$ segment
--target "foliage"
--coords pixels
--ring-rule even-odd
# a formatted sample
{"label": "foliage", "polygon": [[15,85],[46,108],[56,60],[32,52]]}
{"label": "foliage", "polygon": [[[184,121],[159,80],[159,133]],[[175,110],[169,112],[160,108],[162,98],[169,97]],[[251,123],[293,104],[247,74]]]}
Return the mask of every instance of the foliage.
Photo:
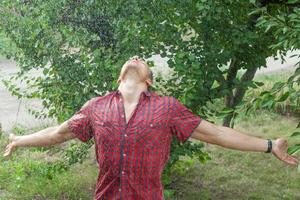
{"label": "foliage", "polygon": [[254,13],[259,13],[260,15],[257,22],[256,26],[263,28],[270,34],[273,34],[276,40],[274,42],[269,48],[279,50],[281,54],[288,50],[292,50],[299,49],[300,44],[299,37],[300,29],[299,25],[300,21],[300,12],[299,1],[295,1],[280,2],[274,3],[270,3],[255,10]]}
{"label": "foliage", "polygon": [[[255,27],[256,17],[248,14],[255,8],[251,3],[244,1],[207,1],[162,1],[154,2],[144,1],[141,4],[143,8],[143,18],[135,17],[139,22],[141,41],[146,41],[142,44],[145,55],[159,54],[164,57],[167,57],[169,66],[177,73],[180,83],[172,93],[189,107],[207,117],[211,117],[217,111],[207,109],[207,104],[221,98],[225,97],[226,108],[234,111],[236,106],[241,102],[245,92],[248,88],[261,86],[261,83],[252,82],[252,80],[257,69],[265,65],[265,58],[275,53],[267,47],[273,43],[273,37],[264,33],[261,29]],[[238,76],[238,72],[243,71],[242,76]],[[232,112],[223,114],[232,115]],[[228,122],[223,122],[227,125]]]}
{"label": "foliage", "polygon": [[[32,158],[28,160],[29,152],[23,151],[18,157],[9,161],[5,160],[1,160],[0,172],[0,177],[1,199],[92,199],[93,189],[91,188],[95,183],[95,178],[97,173],[97,169],[85,163],[81,167],[86,170],[84,177],[78,171],[78,166],[68,171],[62,171],[59,175],[51,164],[45,161],[37,161]],[[33,156],[31,152],[29,156]]]}
{"label": "foliage", "polygon": [[175,194],[171,191],[173,190],[168,190],[169,186],[171,183],[171,175],[175,173],[179,173],[179,175],[184,175],[184,172],[186,168],[186,166],[192,167],[194,163],[193,160],[182,161],[179,159],[183,156],[189,157],[191,159],[195,158],[202,163],[206,162],[206,161],[211,159],[208,154],[209,153],[203,152],[202,153],[203,144],[187,142],[183,143],[185,144],[180,144],[177,139],[173,139],[171,146],[171,156],[169,161],[167,165],[164,170],[164,172],[162,176],[162,182],[167,190],[165,192],[165,196],[166,198],[171,197]]}
{"label": "foliage", "polygon": [[180,176],[184,177],[187,172],[192,168],[194,167],[195,163],[195,161],[191,159],[186,159],[184,160],[180,160],[175,163],[172,167],[172,168],[167,169],[167,172],[169,173],[164,173],[162,179],[163,183],[167,189],[164,190],[164,198],[168,199],[169,198],[173,198],[175,195],[175,190],[171,189],[169,189],[170,185],[172,182],[171,176]]}
{"label": "foliage", "polygon": [[[113,55],[110,48],[106,48],[102,46],[91,48],[90,43],[96,43],[99,37],[94,33],[89,32],[78,24],[68,21],[65,17],[72,17],[67,15],[62,11],[74,8],[68,8],[69,4],[64,2],[52,1],[42,3],[42,1],[20,1],[16,2],[8,1],[2,1],[2,22],[1,26],[6,34],[16,46],[16,49],[7,56],[12,56],[18,63],[21,69],[19,73],[11,79],[21,80],[27,84],[27,90],[20,90],[20,88],[12,86],[10,81],[5,82],[9,89],[20,98],[39,98],[43,100],[43,104],[49,111],[47,114],[51,117],[57,117],[60,122],[64,121],[83,105],[83,103],[92,97],[103,94],[112,88],[114,75],[116,68],[113,64]],[[81,8],[89,13],[90,5],[83,6],[74,4],[75,9],[79,9],[74,19],[82,17]],[[37,77],[30,76],[30,73],[37,69],[43,72],[43,76]]]}
{"label": "foliage", "polygon": [[[2,1],[3,29],[18,47],[12,55],[19,62],[22,69],[17,78],[25,80],[31,88],[29,94],[20,93],[18,88],[10,88],[22,97],[37,97],[43,99],[45,107],[49,109],[49,115],[58,117],[62,121],[68,118],[74,111],[79,109],[83,102],[93,96],[102,94],[116,86],[113,81],[116,77],[119,66],[131,55],[138,54],[148,57],[154,54],[160,54],[169,58],[168,64],[177,72],[180,84],[172,91],[172,95],[178,98],[186,105],[194,111],[205,116],[211,114],[206,108],[206,104],[227,95],[231,96],[237,88],[257,87],[256,83],[237,77],[237,71],[241,69],[254,69],[265,65],[265,58],[273,53],[266,48],[271,42],[272,38],[255,28],[253,20],[248,14],[253,7],[249,2],[242,2],[228,1],[225,7],[223,1],[180,2],[160,1],[155,3],[146,1],[140,2],[133,1],[113,3],[88,1],[89,2],[73,1],[32,1],[18,2]],[[43,70],[44,76],[32,80],[25,71],[38,68]],[[168,85],[175,86],[170,81]]]}
{"label": "foliage", "polygon": [[[260,14],[256,26],[265,29],[265,32],[274,36],[276,40],[270,47],[271,49],[276,50],[281,58],[286,55],[287,50],[295,50],[300,49],[300,42],[299,38],[300,32],[300,9],[298,0],[291,0],[283,2],[271,2],[263,5],[258,1],[253,3],[258,7],[252,14]],[[290,76],[286,82],[276,82],[271,90],[261,92],[259,97],[253,99],[247,106],[247,111],[259,108],[267,108],[271,109],[282,102],[288,101],[292,102],[291,106],[298,109],[300,105],[300,94],[299,90],[300,82],[300,60],[296,65],[296,69],[293,75]],[[293,154],[300,151],[299,144],[289,148],[289,153]],[[298,132],[299,124],[294,133],[291,134],[291,137],[296,137]],[[295,53],[290,57],[296,57],[300,58],[300,54]]]}

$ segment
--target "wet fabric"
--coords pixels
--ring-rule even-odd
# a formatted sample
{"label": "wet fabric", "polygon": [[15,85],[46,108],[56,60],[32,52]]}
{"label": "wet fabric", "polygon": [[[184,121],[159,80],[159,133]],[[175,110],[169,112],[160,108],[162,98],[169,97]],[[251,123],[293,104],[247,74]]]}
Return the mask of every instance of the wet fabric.
{"label": "wet fabric", "polygon": [[114,200],[118,199],[131,200],[159,200],[163,199],[163,188],[161,182],[161,175],[165,165],[169,159],[171,139],[174,135],[181,142],[186,141],[201,122],[201,118],[195,115],[177,100],[173,97],[159,96],[148,91],[141,94],[138,105],[132,114],[130,120],[126,123],[125,111],[122,96],[119,91],[114,91],[102,97],[96,97],[87,102],[68,122],[69,128],[76,137],[84,142],[94,137],[97,160],[99,167],[99,174],[96,186],[95,197],[96,200]]}

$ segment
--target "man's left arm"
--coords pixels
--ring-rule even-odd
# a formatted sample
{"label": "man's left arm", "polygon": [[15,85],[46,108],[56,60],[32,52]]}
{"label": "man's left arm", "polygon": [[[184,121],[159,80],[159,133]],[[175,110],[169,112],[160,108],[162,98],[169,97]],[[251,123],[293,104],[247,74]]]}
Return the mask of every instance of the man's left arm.
{"label": "man's left arm", "polygon": [[[268,142],[267,140],[251,136],[240,132],[231,128],[226,127],[222,126],[218,126],[203,119],[202,119],[201,123],[195,130],[192,134],[191,137],[205,142],[217,145],[227,148],[232,149],[243,151],[247,151],[266,152],[268,149]],[[286,139],[280,138],[272,141],[272,153],[280,160],[290,165],[297,166],[298,162],[297,158],[290,156],[287,152],[288,145]]]}

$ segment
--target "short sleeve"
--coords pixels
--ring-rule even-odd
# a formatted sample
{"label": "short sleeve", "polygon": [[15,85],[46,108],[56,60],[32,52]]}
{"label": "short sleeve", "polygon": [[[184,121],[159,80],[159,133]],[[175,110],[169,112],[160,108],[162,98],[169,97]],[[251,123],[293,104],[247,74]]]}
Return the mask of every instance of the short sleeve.
{"label": "short sleeve", "polygon": [[91,124],[90,116],[92,104],[92,100],[90,100],[86,102],[83,107],[70,118],[67,122],[67,124],[72,133],[79,139],[84,142],[86,142],[93,137],[93,130]]}
{"label": "short sleeve", "polygon": [[200,123],[201,122],[201,118],[200,117],[193,114],[190,110],[177,100],[178,99],[173,98],[171,105],[172,106],[171,111],[171,116],[170,123],[172,134],[175,135],[180,142],[185,142],[191,135]]}

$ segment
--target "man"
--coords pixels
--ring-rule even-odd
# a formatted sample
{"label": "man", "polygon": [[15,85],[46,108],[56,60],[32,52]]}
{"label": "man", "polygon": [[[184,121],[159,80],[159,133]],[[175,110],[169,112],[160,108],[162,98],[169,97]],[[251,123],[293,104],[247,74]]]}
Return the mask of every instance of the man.
{"label": "man", "polygon": [[124,64],[120,73],[118,90],[101,97],[94,98],[89,101],[70,119],[59,126],[48,128],[31,135],[21,136],[10,135],[10,142],[6,149],[5,156],[10,155],[17,147],[38,146],[48,146],[64,142],[73,138],[77,138],[84,142],[94,137],[97,160],[99,167],[99,175],[96,187],[95,200],[113,200],[117,199],[132,200],[154,200],[163,199],[163,190],[160,179],[164,166],[169,158],[170,144],[173,135],[181,142],[186,141],[189,137],[228,148],[244,151],[271,152],[280,160],[290,165],[298,166],[298,160],[287,154],[287,142],[283,139],[278,139],[273,141],[261,139],[244,134],[230,128],[215,125],[193,114],[173,97],[162,97],[148,91],[148,87],[152,84],[152,74],[146,63],[135,56]]}

